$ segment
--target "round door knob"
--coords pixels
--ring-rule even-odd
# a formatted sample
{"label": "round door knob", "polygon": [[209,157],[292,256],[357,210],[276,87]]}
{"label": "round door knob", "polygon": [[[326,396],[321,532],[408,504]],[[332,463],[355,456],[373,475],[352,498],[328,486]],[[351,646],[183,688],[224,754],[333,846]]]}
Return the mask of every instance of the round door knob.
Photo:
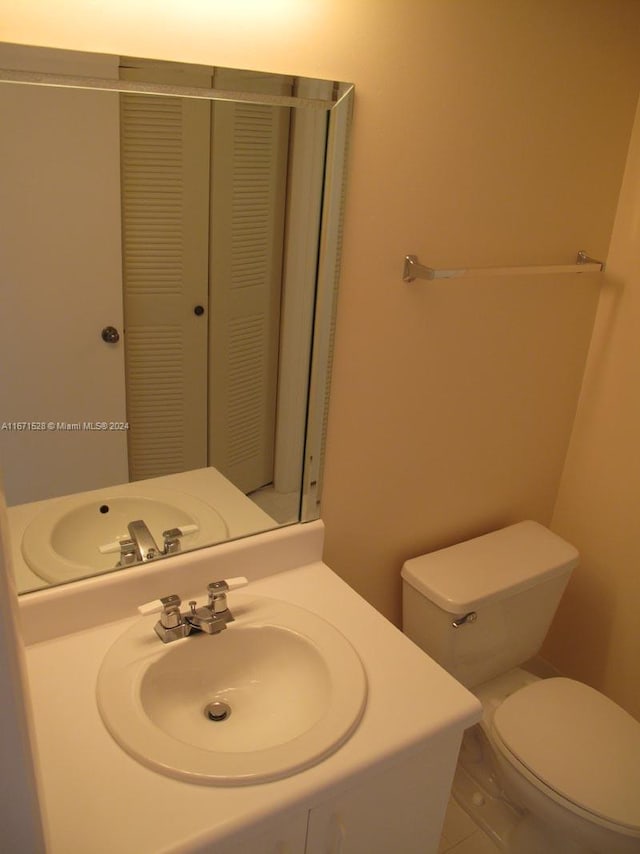
{"label": "round door knob", "polygon": [[195,315],[197,316],[201,316],[205,313],[205,309],[204,306],[200,305],[196,305],[193,310]]}
{"label": "round door knob", "polygon": [[111,326],[107,326],[102,329],[101,334],[102,340],[108,343],[116,343],[120,340],[120,335],[118,331],[115,327]]}

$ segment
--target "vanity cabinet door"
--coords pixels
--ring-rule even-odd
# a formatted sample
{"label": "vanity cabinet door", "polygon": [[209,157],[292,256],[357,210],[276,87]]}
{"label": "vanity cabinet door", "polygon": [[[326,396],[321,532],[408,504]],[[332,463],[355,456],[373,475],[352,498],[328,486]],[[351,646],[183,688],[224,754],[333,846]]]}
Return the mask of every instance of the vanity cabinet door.
{"label": "vanity cabinet door", "polygon": [[204,850],[201,854],[305,854],[305,848],[307,829],[308,814],[306,811],[297,815],[281,818],[277,821],[271,822],[259,830],[255,830],[245,834],[241,833],[226,842],[220,843]]}
{"label": "vanity cabinet door", "polygon": [[438,850],[444,813],[448,797],[448,774],[442,775],[442,768],[435,768],[429,757],[422,752],[409,760],[405,760],[373,773],[367,781],[318,807],[310,811],[306,854],[388,854],[395,851],[404,854],[434,854]]}

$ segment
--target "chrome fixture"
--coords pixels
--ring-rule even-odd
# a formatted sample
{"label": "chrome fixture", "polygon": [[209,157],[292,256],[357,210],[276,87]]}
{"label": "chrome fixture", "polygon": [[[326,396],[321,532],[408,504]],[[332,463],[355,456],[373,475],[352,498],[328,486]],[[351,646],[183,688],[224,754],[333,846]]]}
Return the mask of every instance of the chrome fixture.
{"label": "chrome fixture", "polygon": [[431,280],[445,278],[452,278],[482,276],[575,273],[591,273],[604,271],[605,262],[590,257],[582,250],[577,253],[576,263],[568,265],[522,266],[445,269],[439,270],[420,264],[416,255],[406,255],[404,259],[403,274],[403,281],[412,282],[417,278]]}
{"label": "chrome fixture", "polygon": [[181,543],[180,538],[185,533],[181,528],[176,527],[163,531],[163,542],[164,540],[163,554],[175,554],[181,550]]}
{"label": "chrome fixture", "polygon": [[225,629],[228,623],[233,621],[234,617],[227,605],[227,591],[248,585],[247,577],[236,577],[213,582],[208,585],[208,603],[198,608],[196,600],[189,601],[189,611],[181,612],[181,600],[175,593],[139,606],[138,611],[144,615],[160,613],[160,618],[153,628],[164,644],[189,636],[193,632],[203,632],[209,634],[216,634]]}
{"label": "chrome fixture", "polygon": [[130,540],[125,540],[124,543],[133,542],[137,558],[141,562],[152,560],[163,552],[156,543],[151,532],[145,522],[141,519],[130,522],[127,527],[130,535]]}
{"label": "chrome fixture", "polygon": [[[120,550],[120,558],[117,566],[121,567],[150,561],[158,557],[178,553],[181,549],[181,537],[186,533],[191,533],[194,526],[174,527],[163,532],[163,545],[161,549],[157,544],[144,520],[139,519],[128,524],[129,536],[119,540],[113,545]],[[112,549],[112,543],[99,549],[104,552]]]}
{"label": "chrome fixture", "polygon": [[474,623],[477,619],[477,614],[474,610],[460,617],[459,617],[452,621],[452,625],[454,628],[458,628],[468,623]]}

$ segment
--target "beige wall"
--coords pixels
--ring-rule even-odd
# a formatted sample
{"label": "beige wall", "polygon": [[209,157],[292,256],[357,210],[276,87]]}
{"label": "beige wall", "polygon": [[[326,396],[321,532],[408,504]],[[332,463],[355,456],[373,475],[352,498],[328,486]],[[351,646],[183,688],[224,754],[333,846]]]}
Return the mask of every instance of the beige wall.
{"label": "beige wall", "polygon": [[601,689],[640,718],[640,633],[638,629],[640,597],[640,274],[640,113],[639,109],[610,250],[607,281],[599,306],[582,395],[553,520],[554,529],[576,544],[582,552],[582,564],[572,579],[544,652],[560,669]]}
{"label": "beige wall", "polygon": [[571,429],[597,294],[595,281],[583,277],[402,284],[401,259],[409,251],[433,266],[569,263],[579,249],[606,256],[638,92],[640,5],[632,0],[252,0],[93,0],[90,15],[84,0],[9,0],[3,9],[0,37],[9,41],[207,62],[349,80],[356,84],[356,107],[323,507],[329,563],[388,616],[399,619],[401,562],[409,556],[528,516],[549,523]]}
{"label": "beige wall", "polygon": [[404,558],[528,517],[549,524],[571,427],[593,308],[591,286],[587,279],[523,279],[403,285],[398,276],[402,254],[412,251],[434,266],[568,262],[577,248],[606,256],[638,86],[638,7],[587,3],[407,3],[408,16],[388,21],[388,37],[379,37],[374,70],[369,51],[355,77],[358,95],[353,166],[323,509],[327,530],[326,560],[392,620],[400,620],[399,570]]}

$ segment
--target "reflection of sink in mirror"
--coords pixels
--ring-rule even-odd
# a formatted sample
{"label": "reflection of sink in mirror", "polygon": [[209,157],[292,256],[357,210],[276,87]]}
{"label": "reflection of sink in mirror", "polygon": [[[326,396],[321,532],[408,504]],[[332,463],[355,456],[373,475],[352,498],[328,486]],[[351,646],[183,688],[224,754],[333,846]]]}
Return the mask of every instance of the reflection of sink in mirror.
{"label": "reflection of sink in mirror", "polygon": [[116,569],[120,558],[117,541],[128,536],[128,523],[143,519],[158,544],[162,547],[164,530],[176,527],[186,527],[185,535],[181,537],[181,550],[188,550],[274,528],[278,524],[214,469],[208,468],[79,494],[9,508],[14,568],[18,590],[23,592],[54,583],[59,583]]}
{"label": "reflection of sink in mirror", "polygon": [[117,742],[140,762],[162,773],[200,783],[215,785],[234,785],[263,782],[287,776],[319,762],[339,748],[356,728],[366,703],[367,683],[360,658],[345,637],[325,620],[304,609],[279,600],[232,594],[231,608],[236,620],[217,635],[193,635],[164,646],[153,631],[155,618],[138,619],[108,651],[98,677],[97,696],[102,719]]}
{"label": "reflection of sink in mirror", "polygon": [[128,524],[136,520],[144,520],[155,542],[161,546],[165,530],[181,527],[194,530],[183,537],[183,547],[191,548],[228,539],[228,526],[216,509],[186,493],[149,487],[124,487],[106,489],[58,500],[36,516],[26,529],[22,541],[22,553],[27,563],[35,573],[50,582],[59,582],[74,578],[81,572],[101,572],[114,569],[120,560],[118,542],[128,537]]}

